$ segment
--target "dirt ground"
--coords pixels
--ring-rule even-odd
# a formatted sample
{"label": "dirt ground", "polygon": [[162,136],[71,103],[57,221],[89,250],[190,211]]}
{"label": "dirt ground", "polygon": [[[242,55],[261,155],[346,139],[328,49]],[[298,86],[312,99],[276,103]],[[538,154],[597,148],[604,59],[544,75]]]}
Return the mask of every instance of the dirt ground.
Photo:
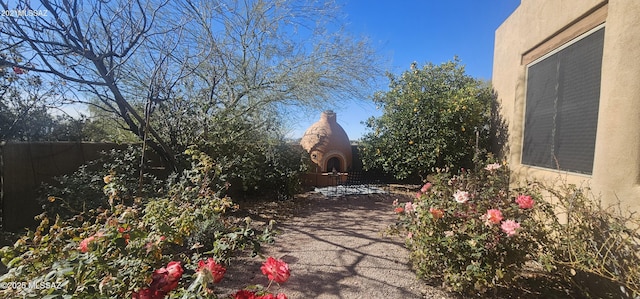
{"label": "dirt ground", "polygon": [[[297,199],[295,207],[288,210],[292,215],[279,220],[278,231],[274,244],[265,245],[264,255],[282,259],[290,265],[291,277],[285,284],[271,286],[271,291],[275,293],[281,292],[292,298],[456,298],[439,288],[431,286],[416,278],[408,263],[409,253],[405,248],[401,237],[385,234],[386,228],[395,221],[392,205],[394,199],[404,197],[399,194],[354,195],[328,198],[320,194],[311,193]],[[224,289],[217,289],[228,294],[248,284],[268,284],[268,279],[258,270],[264,258],[244,258],[239,262],[230,265],[225,276],[225,282],[219,285]],[[269,211],[262,206],[262,211],[255,211],[259,218],[270,219]]]}

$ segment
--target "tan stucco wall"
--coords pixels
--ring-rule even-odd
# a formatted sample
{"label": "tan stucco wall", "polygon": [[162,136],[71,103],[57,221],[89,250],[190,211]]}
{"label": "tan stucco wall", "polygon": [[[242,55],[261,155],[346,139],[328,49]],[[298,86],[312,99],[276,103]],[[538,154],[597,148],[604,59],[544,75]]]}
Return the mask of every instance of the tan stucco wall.
{"label": "tan stucco wall", "polygon": [[[522,0],[520,6],[496,31],[494,61],[492,82],[501,106],[501,114],[508,126],[509,140],[506,157],[514,172],[515,179],[521,181],[528,177],[548,181],[564,179],[569,183],[589,185],[596,194],[601,194],[605,204],[615,202],[617,196],[624,205],[640,212],[640,27],[640,1],[618,0]],[[606,7],[605,34],[603,54],[600,103],[593,173],[589,176],[520,165],[524,122],[526,78],[526,68],[522,56],[599,7]]]}

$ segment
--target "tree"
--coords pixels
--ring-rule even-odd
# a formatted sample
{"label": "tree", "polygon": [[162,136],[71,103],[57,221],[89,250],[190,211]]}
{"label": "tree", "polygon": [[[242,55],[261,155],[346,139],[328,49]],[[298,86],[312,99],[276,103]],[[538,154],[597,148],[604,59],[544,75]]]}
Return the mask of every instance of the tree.
{"label": "tree", "polygon": [[0,36],[8,44],[4,50],[11,50],[24,45],[27,49],[24,60],[15,60],[10,57],[0,60],[0,64],[46,75],[54,82],[61,84],[70,84],[69,88],[84,92],[90,92],[97,96],[104,106],[114,111],[126,122],[130,130],[142,138],[147,130],[156,139],[151,144],[165,161],[175,165],[172,151],[153,129],[143,130],[145,121],[132,106],[123,91],[121,79],[127,63],[144,43],[147,37],[154,33],[152,30],[157,14],[166,3],[144,2],[140,0],[130,1],[91,2],[77,1],[43,1],[37,6],[31,5],[31,1],[17,1],[16,7],[10,7],[4,2],[0,3],[5,11],[27,11],[38,12],[39,16],[25,17],[7,17],[0,20]]}
{"label": "tree", "polygon": [[[332,2],[280,0],[237,0],[213,1],[184,0],[180,1],[152,0],[89,1],[41,0],[39,6],[30,5],[31,1],[18,1],[18,9],[26,8],[47,13],[39,17],[0,19],[0,37],[8,43],[8,48],[25,45],[29,56],[22,62],[4,58],[0,63],[44,74],[82,93],[91,93],[99,108],[119,116],[129,130],[144,140],[151,135],[150,144],[166,161],[173,163],[173,152],[200,138],[215,124],[211,120],[242,118],[260,125],[268,125],[262,116],[265,111],[277,111],[281,105],[298,105],[305,106],[356,98],[364,98],[367,88],[379,72],[376,55],[366,41],[351,37],[343,30],[332,30],[340,20],[333,17],[338,10]],[[2,9],[16,9],[2,2]]]}
{"label": "tree", "polygon": [[[382,72],[378,67],[378,58],[366,40],[354,38],[342,29],[331,31],[327,29],[340,21],[338,7],[331,1],[254,0],[250,1],[229,0],[216,2],[192,0],[186,0],[181,10],[186,14],[194,16],[196,25],[189,27],[188,34],[198,38],[196,51],[201,49],[209,55],[198,65],[193,67],[193,76],[179,88],[182,92],[159,103],[152,117],[171,144],[184,145],[195,140],[204,140],[210,131],[218,131],[219,122],[251,123],[255,128],[239,126],[248,130],[270,130],[279,129],[274,121],[281,115],[283,106],[312,107],[329,106],[345,100],[364,99],[369,92],[371,84]],[[230,135],[241,136],[242,132],[237,131]]]}
{"label": "tree", "polygon": [[[82,140],[82,128],[84,120],[75,120],[65,114],[55,116],[50,113],[61,107],[65,101],[65,97],[56,86],[47,86],[39,74],[32,74],[25,70],[17,67],[0,66],[0,141],[29,141],[62,140]],[[17,51],[6,51],[0,52],[0,59],[10,57],[16,60],[21,60],[23,56]]]}
{"label": "tree", "polygon": [[380,169],[393,174],[399,179],[424,179],[434,167],[469,167],[478,150],[488,148],[493,93],[489,85],[466,74],[463,66],[456,59],[439,65],[429,63],[420,68],[415,63],[399,77],[389,74],[389,90],[375,94],[375,102],[384,109],[381,117],[368,119],[366,124],[370,132],[364,136],[359,149],[366,169]]}

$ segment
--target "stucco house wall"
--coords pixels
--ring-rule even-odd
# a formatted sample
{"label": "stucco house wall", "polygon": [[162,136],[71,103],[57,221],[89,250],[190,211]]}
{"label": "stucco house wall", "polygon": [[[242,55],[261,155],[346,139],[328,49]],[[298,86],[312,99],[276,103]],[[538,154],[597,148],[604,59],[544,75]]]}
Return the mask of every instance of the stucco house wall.
{"label": "stucco house wall", "polygon": [[[565,180],[569,183],[589,186],[595,194],[600,194],[605,204],[612,203],[620,199],[624,206],[640,212],[640,11],[640,1],[618,0],[522,0],[520,5],[496,31],[492,82],[497,95],[501,115],[508,127],[509,137],[505,155],[513,171],[515,181],[522,181],[526,178],[535,178],[545,181]],[[524,165],[522,159],[527,90],[527,67],[533,61],[558,48],[572,39],[599,26],[604,26],[604,43],[602,51],[601,82],[592,173],[584,174],[547,168]]]}

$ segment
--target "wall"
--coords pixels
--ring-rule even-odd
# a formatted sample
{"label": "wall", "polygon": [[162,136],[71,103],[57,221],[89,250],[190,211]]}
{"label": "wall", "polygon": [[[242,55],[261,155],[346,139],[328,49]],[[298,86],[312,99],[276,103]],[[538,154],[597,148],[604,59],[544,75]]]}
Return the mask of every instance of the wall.
{"label": "wall", "polygon": [[128,146],[108,143],[39,142],[37,143],[8,143],[1,147],[2,162],[0,170],[2,181],[2,229],[8,231],[17,231],[36,224],[34,217],[42,212],[41,206],[36,200],[37,190],[42,182],[51,182],[52,177],[73,172],[80,166],[99,157],[99,152],[117,148],[124,148]]}
{"label": "wall", "polygon": [[[640,17],[640,1],[616,0],[522,0],[520,6],[496,31],[494,61],[492,82],[498,97],[502,116],[508,125],[509,138],[506,156],[514,172],[515,179],[522,181],[526,178],[536,178],[545,181],[553,181],[561,178],[569,183],[589,185],[596,194],[602,195],[605,204],[613,203],[619,198],[623,204],[633,210],[640,211],[640,125]],[[557,44],[557,40],[563,43],[562,37],[567,31],[587,29],[595,23],[587,19],[602,18],[605,25],[605,36],[603,52],[601,88],[594,163],[592,175],[584,175],[527,166],[520,163],[521,157],[525,105],[526,65],[533,53],[546,51],[545,46]]]}

